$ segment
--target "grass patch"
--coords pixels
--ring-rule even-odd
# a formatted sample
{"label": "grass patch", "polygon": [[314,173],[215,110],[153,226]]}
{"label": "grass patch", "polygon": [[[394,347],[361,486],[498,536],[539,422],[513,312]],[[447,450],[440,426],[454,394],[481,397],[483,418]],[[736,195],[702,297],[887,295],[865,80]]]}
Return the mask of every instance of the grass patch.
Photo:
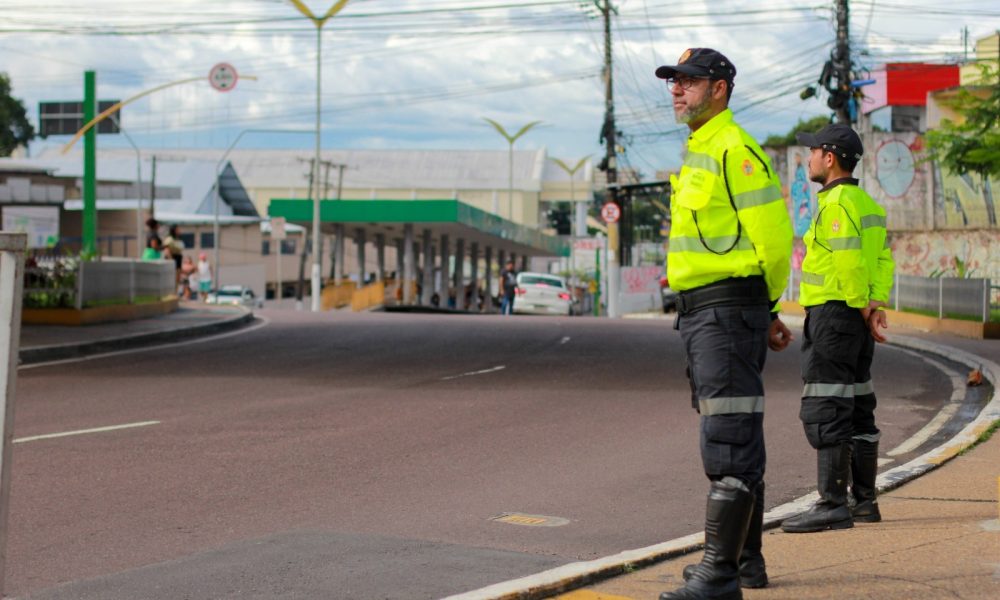
{"label": "grass patch", "polygon": [[1000,419],[991,424],[970,446],[959,452],[958,456],[961,456],[967,453],[979,445],[989,440],[998,429],[1000,429]]}

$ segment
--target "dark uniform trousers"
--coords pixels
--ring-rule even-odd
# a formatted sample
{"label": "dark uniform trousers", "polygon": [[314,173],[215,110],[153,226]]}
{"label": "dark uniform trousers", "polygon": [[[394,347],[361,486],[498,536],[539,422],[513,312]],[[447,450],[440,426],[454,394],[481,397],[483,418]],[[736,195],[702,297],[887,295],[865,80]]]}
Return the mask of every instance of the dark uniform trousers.
{"label": "dark uniform trousers", "polygon": [[877,442],[881,434],[875,423],[876,398],[872,384],[870,371],[874,353],[874,341],[859,310],[848,306],[843,301],[831,301],[821,305],[808,307],[804,328],[802,376],[805,383],[800,412],[800,417],[809,443],[816,449],[834,446],[854,440]]}
{"label": "dark uniform trousers", "polygon": [[693,405],[701,414],[700,448],[705,473],[710,480],[716,481],[728,476],[739,478],[752,490],[763,480],[766,462],[763,427],[764,392],[762,376],[767,350],[767,334],[770,322],[769,307],[765,304],[757,303],[748,305],[712,306],[677,316],[675,327],[679,330],[686,349]]}

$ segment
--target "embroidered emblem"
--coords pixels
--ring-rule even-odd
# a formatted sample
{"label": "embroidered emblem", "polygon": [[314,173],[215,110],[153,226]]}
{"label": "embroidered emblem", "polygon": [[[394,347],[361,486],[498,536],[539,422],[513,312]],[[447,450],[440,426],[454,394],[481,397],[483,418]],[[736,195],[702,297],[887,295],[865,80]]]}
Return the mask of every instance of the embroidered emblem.
{"label": "embroidered emblem", "polygon": [[840,224],[838,220],[834,220],[831,224],[831,229],[833,233],[838,233],[840,229]]}
{"label": "embroidered emblem", "polygon": [[747,176],[751,176],[754,172],[754,168],[752,163],[748,158],[742,163],[742,167],[743,173]]}
{"label": "embroidered emblem", "polygon": [[692,53],[691,49],[687,49],[681,56],[678,61],[678,64],[684,64],[690,57]]}

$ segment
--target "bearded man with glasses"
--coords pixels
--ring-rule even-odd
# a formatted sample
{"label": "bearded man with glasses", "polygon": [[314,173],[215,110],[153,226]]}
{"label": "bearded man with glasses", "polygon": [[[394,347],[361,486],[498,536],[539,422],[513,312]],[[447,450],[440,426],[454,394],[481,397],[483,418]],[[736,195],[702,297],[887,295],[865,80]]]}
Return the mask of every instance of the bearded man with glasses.
{"label": "bearded man with glasses", "polygon": [[702,562],[684,569],[685,587],[661,594],[660,599],[742,599],[741,587],[765,587],[768,582],[762,550],[765,454],[763,430],[764,392],[762,374],[768,347],[780,352],[792,341],[791,333],[779,318],[776,307],[789,278],[793,231],[777,177],[761,148],[734,120],[729,106],[736,70],[731,61],[715,49],[695,48],[685,51],[676,65],[658,67],[656,76],[668,82],[676,120],[692,130],[680,175],[671,176],[671,224],[667,269],[671,287],[678,291],[676,324],[686,348],[693,407],[700,413],[700,451],[704,470],[710,483],[706,512],[705,550]]}

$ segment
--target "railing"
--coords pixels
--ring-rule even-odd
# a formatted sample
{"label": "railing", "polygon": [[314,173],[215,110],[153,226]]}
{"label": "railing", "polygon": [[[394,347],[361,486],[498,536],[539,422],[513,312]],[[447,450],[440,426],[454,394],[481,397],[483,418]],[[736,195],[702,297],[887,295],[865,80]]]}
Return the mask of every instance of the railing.
{"label": "railing", "polygon": [[114,304],[130,304],[160,300],[176,294],[175,264],[168,260],[148,261],[107,257],[97,261],[81,261],[74,257],[40,257],[34,256],[25,268],[23,295],[24,305],[29,308],[77,308]]}
{"label": "railing", "polygon": [[381,282],[374,282],[354,291],[351,302],[352,310],[356,312],[363,311],[374,306],[378,306],[384,304],[385,300],[385,284]]}
{"label": "railing", "polygon": [[[908,311],[929,314],[942,318],[953,318],[989,322],[991,318],[991,307],[997,304],[998,288],[992,286],[990,279],[969,278],[923,277],[897,274],[896,273],[888,307],[896,310]],[[783,299],[788,300],[798,300],[801,271],[792,271],[790,280]]]}
{"label": "railing", "polygon": [[7,527],[11,474],[11,451],[17,367],[19,359],[19,345],[21,314],[21,289],[23,282],[24,257],[27,244],[27,235],[22,233],[0,233],[0,346],[6,353],[7,358],[0,363],[0,433],[2,437],[0,452],[0,598],[3,594],[7,533]]}

